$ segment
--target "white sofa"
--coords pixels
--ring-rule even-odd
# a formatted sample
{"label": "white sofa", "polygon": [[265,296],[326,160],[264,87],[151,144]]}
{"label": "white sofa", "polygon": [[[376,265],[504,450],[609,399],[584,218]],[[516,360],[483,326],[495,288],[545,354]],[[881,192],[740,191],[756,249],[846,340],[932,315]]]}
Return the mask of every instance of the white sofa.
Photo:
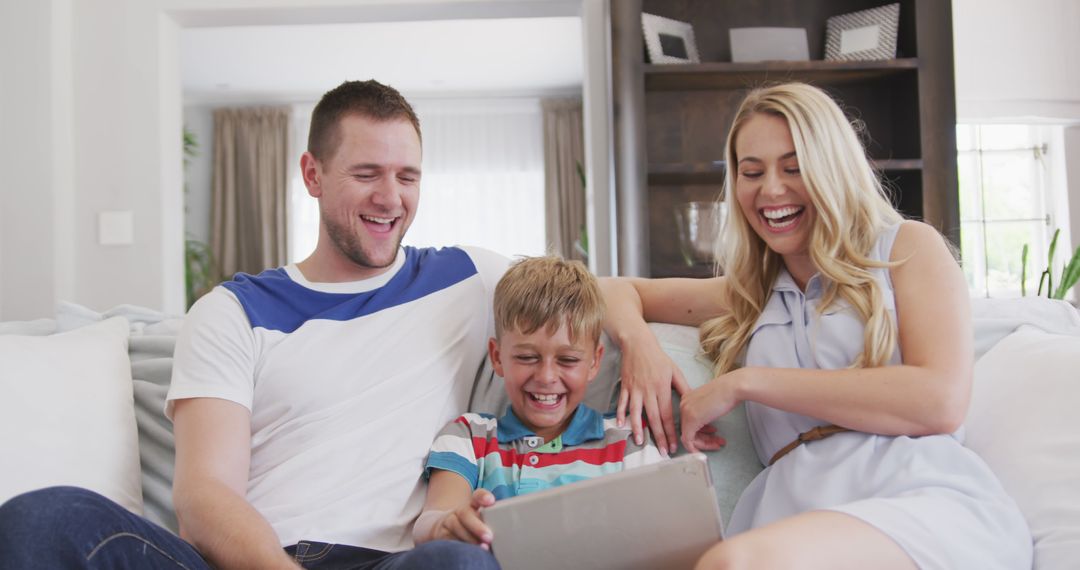
{"label": "white sofa", "polygon": [[[0,471],[0,502],[26,490],[64,483],[89,487],[173,530],[177,528],[170,497],[173,451],[170,425],[161,412],[171,372],[173,345],[182,319],[139,307],[121,306],[102,314],[68,303],[61,303],[54,318],[0,324],[0,456],[21,458]],[[1035,569],[1076,568],[1080,557],[1080,420],[1075,419],[1080,408],[1080,314],[1068,303],[1027,298],[1010,300],[974,300],[972,305],[975,336],[975,388],[966,427],[966,444],[988,462],[1025,512],[1035,543]],[[729,445],[708,455],[721,509],[726,520],[740,492],[762,467],[753,450],[741,407],[717,423]],[[688,327],[652,325],[664,348],[695,386],[710,380],[709,364],[697,353],[697,331]],[[619,353],[610,343],[600,377],[591,386],[585,403],[597,408],[608,408],[617,387]],[[500,381],[488,368],[479,371],[471,408],[499,414],[506,404]]]}

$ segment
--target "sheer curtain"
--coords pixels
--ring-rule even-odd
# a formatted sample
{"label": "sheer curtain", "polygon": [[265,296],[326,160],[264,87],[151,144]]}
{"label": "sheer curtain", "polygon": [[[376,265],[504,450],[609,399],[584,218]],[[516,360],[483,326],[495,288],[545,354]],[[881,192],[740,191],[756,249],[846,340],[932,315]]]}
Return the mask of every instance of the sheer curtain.
{"label": "sheer curtain", "polygon": [[[416,246],[470,245],[483,247],[507,255],[542,255],[546,250],[544,184],[543,123],[539,99],[445,100],[420,100],[413,101],[423,132],[423,169],[419,209],[403,243]],[[316,201],[307,195],[297,165],[292,165],[290,200],[290,260],[299,261],[313,251],[318,232],[318,214]],[[312,105],[296,105],[294,109],[294,163],[306,147],[306,138]]]}
{"label": "sheer curtain", "polygon": [[299,262],[311,254],[315,248],[319,232],[319,214],[317,200],[308,195],[300,169],[300,156],[306,151],[311,115],[315,103],[302,103],[292,105],[288,171],[288,234],[289,238],[288,251],[289,262]]}
{"label": "sheer curtain", "polygon": [[508,255],[541,255],[546,251],[542,117],[539,101],[535,99],[498,99],[494,100],[421,100],[415,105],[423,129],[424,152],[420,207],[416,218],[404,241],[416,246],[477,245]]}

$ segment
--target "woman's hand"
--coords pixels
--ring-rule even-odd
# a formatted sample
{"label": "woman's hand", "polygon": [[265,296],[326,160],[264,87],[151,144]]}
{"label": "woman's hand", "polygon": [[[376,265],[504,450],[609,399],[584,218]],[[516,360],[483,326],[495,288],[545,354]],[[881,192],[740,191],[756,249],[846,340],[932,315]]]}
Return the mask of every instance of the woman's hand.
{"label": "woman's hand", "polygon": [[710,422],[730,412],[740,401],[737,395],[737,382],[742,374],[742,368],[715,378],[702,386],[682,395],[680,406],[682,441],[688,451],[695,452],[715,449],[715,428],[711,429]]}
{"label": "woman's hand", "polygon": [[477,544],[485,550],[489,550],[493,535],[490,529],[483,521],[480,514],[482,508],[495,504],[495,497],[486,489],[477,489],[472,496],[470,504],[448,512],[435,526],[432,538],[436,540],[455,540],[472,544]]}
{"label": "woman's hand", "polygon": [[673,413],[671,391],[673,387],[681,396],[690,391],[683,374],[654,338],[650,338],[651,342],[644,342],[634,347],[624,347],[622,357],[621,388],[616,413],[618,425],[623,426],[628,414],[634,439],[639,446],[643,443],[642,411],[644,410],[653,437],[661,453],[665,456],[677,450],[678,440]]}
{"label": "woman's hand", "polygon": [[688,451],[694,452],[709,451],[715,451],[726,445],[726,440],[718,434],[717,428],[711,424],[706,424],[693,434],[693,448],[687,447]]}

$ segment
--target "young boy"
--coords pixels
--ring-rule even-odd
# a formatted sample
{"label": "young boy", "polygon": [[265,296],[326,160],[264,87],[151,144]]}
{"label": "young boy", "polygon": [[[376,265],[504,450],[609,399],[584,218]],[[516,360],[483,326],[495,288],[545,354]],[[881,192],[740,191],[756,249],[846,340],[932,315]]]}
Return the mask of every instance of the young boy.
{"label": "young boy", "polygon": [[662,457],[648,434],[643,445],[634,444],[629,427],[617,428],[614,418],[604,418],[597,412],[580,404],[598,371],[604,348],[600,341],[604,308],[596,280],[582,264],[551,256],[524,259],[511,267],[500,280],[494,292],[495,337],[489,340],[489,356],[497,374],[503,378],[512,408],[500,419],[488,414],[467,413],[444,427],[434,442],[424,471],[430,482],[425,506],[412,531],[416,543],[439,539],[461,540],[488,548],[493,537],[478,511],[502,498],[534,492],[659,461]]}

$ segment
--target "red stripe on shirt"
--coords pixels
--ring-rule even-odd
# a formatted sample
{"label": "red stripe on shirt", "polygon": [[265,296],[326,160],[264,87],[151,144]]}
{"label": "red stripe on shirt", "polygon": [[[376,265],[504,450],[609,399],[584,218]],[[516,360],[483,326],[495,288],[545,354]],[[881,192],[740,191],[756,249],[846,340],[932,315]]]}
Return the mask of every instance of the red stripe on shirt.
{"label": "red stripe on shirt", "polygon": [[531,467],[540,468],[553,465],[567,464],[580,461],[593,465],[600,465],[613,462],[622,462],[625,456],[626,441],[618,441],[602,448],[565,450],[557,454],[538,453],[534,454],[540,459],[535,466],[530,463]]}
{"label": "red stripe on shirt", "polygon": [[[565,450],[558,453],[538,453],[532,452],[521,454],[512,449],[499,449],[497,440],[480,437],[472,437],[475,457],[482,458],[498,454],[500,464],[505,467],[514,466],[539,468],[554,465],[564,465],[579,461],[598,466],[606,463],[621,462],[625,459],[626,441],[619,441],[602,448]],[[529,463],[529,457],[534,456],[539,457],[536,464]]]}
{"label": "red stripe on shirt", "polygon": [[512,450],[502,450],[498,448],[498,441],[495,437],[487,438],[480,436],[475,436],[471,438],[475,458],[483,458],[493,453],[497,453],[502,456],[503,464],[509,466],[517,454]]}

